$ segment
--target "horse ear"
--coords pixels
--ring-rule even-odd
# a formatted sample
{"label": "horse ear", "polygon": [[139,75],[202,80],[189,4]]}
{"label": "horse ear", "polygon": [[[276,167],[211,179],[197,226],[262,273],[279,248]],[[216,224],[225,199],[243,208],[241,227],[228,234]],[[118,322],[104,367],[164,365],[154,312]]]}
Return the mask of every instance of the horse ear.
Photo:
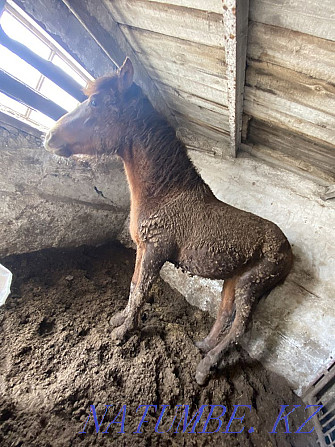
{"label": "horse ear", "polygon": [[118,87],[120,92],[125,92],[131,85],[133,81],[134,69],[131,60],[127,57],[119,70]]}

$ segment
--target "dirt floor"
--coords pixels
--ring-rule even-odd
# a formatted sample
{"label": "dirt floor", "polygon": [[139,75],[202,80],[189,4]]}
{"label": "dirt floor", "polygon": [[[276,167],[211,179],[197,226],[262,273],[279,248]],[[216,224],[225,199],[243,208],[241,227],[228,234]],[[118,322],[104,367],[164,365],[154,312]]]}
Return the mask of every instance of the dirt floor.
{"label": "dirt floor", "polygon": [[[117,311],[125,307],[134,263],[134,252],[117,245],[112,244],[97,248],[82,247],[74,250],[49,250],[7,258],[1,261],[14,272],[12,294],[0,311],[0,442],[1,446],[131,446],[255,446],[259,447],[282,446],[308,447],[316,445],[314,434],[286,434],[284,421],[279,422],[276,434],[270,434],[282,405],[302,405],[288,417],[292,433],[305,421],[304,405],[291,391],[283,379],[266,371],[256,362],[251,360],[241,349],[237,350],[239,359],[225,368],[204,387],[198,386],[194,380],[195,368],[201,357],[194,343],[208,332],[213,321],[207,314],[189,305],[181,296],[162,281],[156,282],[142,313],[142,326],[120,347],[110,340],[109,319]],[[221,428],[215,434],[203,433],[218,430],[219,420],[212,420],[204,427],[210,409],[209,404],[226,406]],[[183,424],[186,408],[189,422],[203,404],[203,414],[195,426],[196,416],[183,433]],[[244,421],[235,419],[226,430],[236,405],[251,405],[251,409],[238,407],[235,416],[240,419],[245,412]],[[138,405],[158,405],[150,408],[143,424],[139,427],[145,408]],[[94,421],[93,410],[96,410],[97,426],[101,421],[107,405],[114,405],[108,408],[99,430]],[[215,407],[213,417],[219,416],[224,407]],[[301,431],[309,431],[313,425],[308,425]],[[240,431],[244,428],[243,432],[237,434],[223,433]],[[157,424],[164,408],[161,424]],[[141,430],[141,434],[132,433]]]}

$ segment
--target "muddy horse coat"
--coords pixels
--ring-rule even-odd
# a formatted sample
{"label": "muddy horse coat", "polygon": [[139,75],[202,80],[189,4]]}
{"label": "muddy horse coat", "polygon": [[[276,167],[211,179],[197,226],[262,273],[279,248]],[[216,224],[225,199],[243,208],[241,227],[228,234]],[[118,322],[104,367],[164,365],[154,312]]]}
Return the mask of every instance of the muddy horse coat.
{"label": "muddy horse coat", "polygon": [[207,278],[224,280],[222,299],[215,322],[208,336],[196,345],[206,354],[197,367],[196,379],[199,384],[204,384],[213,369],[221,362],[227,349],[239,340],[245,331],[254,302],[287,276],[292,264],[291,247],[281,230],[273,223],[250,213],[240,210],[218,200],[197,172],[187,155],[185,147],[163,117],[156,112],[147,98],[133,80],[133,66],[127,58],[122,67],[113,76],[103,77],[92,83],[86,90],[88,98],[73,111],[62,117],[46,137],[45,144],[46,149],[58,155],[87,154],[95,156],[101,154],[117,154],[123,160],[131,195],[130,233],[137,247],[136,264],[131,284],[128,304],[124,310],[112,317],[110,323],[113,328],[112,337],[122,342],[128,332],[136,326],[140,310],[149,289],[165,262],[169,261],[189,272]]}

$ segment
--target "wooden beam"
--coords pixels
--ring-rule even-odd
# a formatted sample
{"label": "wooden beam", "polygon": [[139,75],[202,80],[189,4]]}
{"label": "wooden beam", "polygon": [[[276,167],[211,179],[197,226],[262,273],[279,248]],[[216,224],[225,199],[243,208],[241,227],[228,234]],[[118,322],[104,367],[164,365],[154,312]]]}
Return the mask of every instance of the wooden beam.
{"label": "wooden beam", "polygon": [[135,53],[120,29],[118,24],[114,19],[103,2],[94,2],[78,0],[63,0],[69,9],[81,23],[98,44],[100,47],[115,65],[121,66],[127,55],[131,59],[135,70],[135,81],[149,98],[155,108],[166,117],[173,127],[177,127],[178,124],[176,118],[169,108],[152,80],[139,61]]}
{"label": "wooden beam", "polygon": [[265,0],[250,0],[250,20],[261,23],[280,27],[297,31],[328,40],[335,41],[334,0],[323,0],[321,5],[318,1],[294,0],[269,1]]}
{"label": "wooden beam", "polygon": [[21,58],[34,67],[41,73],[54,82],[60,87],[82,103],[86,98],[82,91],[80,84],[79,84],[62,70],[51,62],[39,56],[24,45],[7,36],[2,27],[0,25],[0,43]]}
{"label": "wooden beam", "polygon": [[246,61],[248,26],[249,0],[223,0],[223,15],[225,27],[225,31],[224,35],[226,52],[227,76],[228,88],[228,102],[230,133],[230,154],[235,157],[241,142],[243,101]]}
{"label": "wooden beam", "polygon": [[23,104],[41,112],[53,119],[57,120],[67,112],[67,111],[55,103],[16,79],[1,69],[0,70],[0,91]]}
{"label": "wooden beam", "polygon": [[0,0],[0,18],[2,14],[5,6],[6,0]]}
{"label": "wooden beam", "polygon": [[21,0],[15,0],[15,3],[22,9],[61,45],[81,65],[95,78],[101,76],[111,70],[111,60],[105,54],[83,27],[74,15],[70,13],[68,7],[59,0],[35,0],[31,1]]}

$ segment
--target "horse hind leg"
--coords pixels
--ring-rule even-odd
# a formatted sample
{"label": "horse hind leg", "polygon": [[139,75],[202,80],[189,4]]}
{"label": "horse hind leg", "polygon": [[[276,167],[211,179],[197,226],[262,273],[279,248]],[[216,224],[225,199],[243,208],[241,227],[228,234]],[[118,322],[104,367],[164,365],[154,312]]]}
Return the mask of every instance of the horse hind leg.
{"label": "horse hind leg", "polygon": [[208,353],[198,365],[196,373],[196,380],[199,385],[203,385],[207,380],[211,372],[221,361],[225,353],[233,344],[237,344],[238,341],[245,332],[249,321],[253,305],[256,300],[275,286],[281,280],[286,276],[290,268],[291,262],[291,255],[288,251],[282,263],[278,264],[272,262],[265,258],[261,259],[257,264],[244,273],[237,279],[235,287],[235,307],[236,311],[234,320],[229,331],[221,341],[212,349]]}
{"label": "horse hind leg", "polygon": [[210,332],[207,337],[202,340],[195,343],[195,344],[202,352],[206,353],[213,349],[219,342],[232,323],[233,319],[234,312],[235,306],[235,288],[236,282],[238,278],[234,277],[225,280],[223,286],[221,294],[222,298],[218,311],[216,320]]}

